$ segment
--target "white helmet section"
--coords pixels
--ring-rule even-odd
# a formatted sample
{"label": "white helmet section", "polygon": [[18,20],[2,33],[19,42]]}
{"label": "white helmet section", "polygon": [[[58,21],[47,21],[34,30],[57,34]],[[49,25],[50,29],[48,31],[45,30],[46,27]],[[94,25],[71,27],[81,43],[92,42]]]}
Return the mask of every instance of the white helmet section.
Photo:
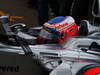
{"label": "white helmet section", "polygon": [[[59,25],[62,25],[68,23],[68,25],[70,25],[76,21],[72,18],[74,17],[68,16],[66,16],[64,20],[60,22],[56,23]],[[50,24],[46,22],[44,25],[47,24],[49,25]]]}
{"label": "white helmet section", "polygon": [[40,32],[39,36],[44,38],[45,39],[52,39],[52,37],[53,35],[49,32],[43,29],[40,31]]}

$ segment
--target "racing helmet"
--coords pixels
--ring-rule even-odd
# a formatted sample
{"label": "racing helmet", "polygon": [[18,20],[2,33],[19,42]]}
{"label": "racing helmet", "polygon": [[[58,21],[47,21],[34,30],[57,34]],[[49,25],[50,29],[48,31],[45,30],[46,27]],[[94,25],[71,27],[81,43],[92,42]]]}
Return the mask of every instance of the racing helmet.
{"label": "racing helmet", "polygon": [[49,21],[45,23],[44,24],[42,30],[40,31],[39,38],[41,38],[41,41],[39,42],[43,42],[44,40],[48,40],[47,43],[51,42],[55,43],[53,42],[62,43],[67,39],[67,38],[77,36],[78,34],[78,28],[74,20],[71,16],[61,16],[54,18]]}

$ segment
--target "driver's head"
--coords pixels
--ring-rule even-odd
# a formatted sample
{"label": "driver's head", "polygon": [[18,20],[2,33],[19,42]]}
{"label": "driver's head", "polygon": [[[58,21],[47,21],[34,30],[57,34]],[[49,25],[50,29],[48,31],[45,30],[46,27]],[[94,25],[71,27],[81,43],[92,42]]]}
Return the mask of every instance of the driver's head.
{"label": "driver's head", "polygon": [[64,17],[65,16],[60,16],[58,17],[57,17],[49,21],[44,24],[42,29],[40,33],[38,38],[38,42],[42,43],[46,43],[44,42],[48,43],[52,42],[50,43],[54,42],[52,43],[57,42],[58,42],[58,43],[67,39],[66,35],[67,35],[66,31],[67,33],[67,29],[71,24],[75,24],[76,26],[74,19],[72,17],[68,16]]}

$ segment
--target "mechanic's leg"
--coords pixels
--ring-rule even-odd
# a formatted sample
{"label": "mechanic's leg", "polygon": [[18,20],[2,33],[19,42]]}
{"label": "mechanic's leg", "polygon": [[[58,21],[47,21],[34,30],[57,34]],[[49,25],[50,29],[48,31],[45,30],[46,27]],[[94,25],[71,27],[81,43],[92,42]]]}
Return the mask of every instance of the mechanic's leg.
{"label": "mechanic's leg", "polygon": [[50,8],[51,6],[53,13],[54,11],[55,16],[59,16],[59,1],[57,0],[49,0]]}
{"label": "mechanic's leg", "polygon": [[73,5],[71,14],[74,18],[75,19],[77,24],[80,24],[81,20],[88,19],[88,15],[89,7],[89,0],[75,0],[74,3],[74,5]]}
{"label": "mechanic's leg", "polygon": [[65,16],[69,16],[70,14],[71,8],[73,1],[74,0],[59,0],[60,6],[60,15]]}
{"label": "mechanic's leg", "polygon": [[38,20],[40,25],[43,25],[47,20],[48,22],[48,0],[39,0],[38,15]]}

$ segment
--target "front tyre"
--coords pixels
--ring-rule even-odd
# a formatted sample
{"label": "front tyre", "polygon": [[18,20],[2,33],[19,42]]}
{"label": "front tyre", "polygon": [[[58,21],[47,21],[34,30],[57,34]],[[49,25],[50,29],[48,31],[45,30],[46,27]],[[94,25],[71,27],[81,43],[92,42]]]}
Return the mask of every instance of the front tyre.
{"label": "front tyre", "polygon": [[92,65],[88,65],[79,70],[76,75],[100,75],[100,64],[90,64]]}

